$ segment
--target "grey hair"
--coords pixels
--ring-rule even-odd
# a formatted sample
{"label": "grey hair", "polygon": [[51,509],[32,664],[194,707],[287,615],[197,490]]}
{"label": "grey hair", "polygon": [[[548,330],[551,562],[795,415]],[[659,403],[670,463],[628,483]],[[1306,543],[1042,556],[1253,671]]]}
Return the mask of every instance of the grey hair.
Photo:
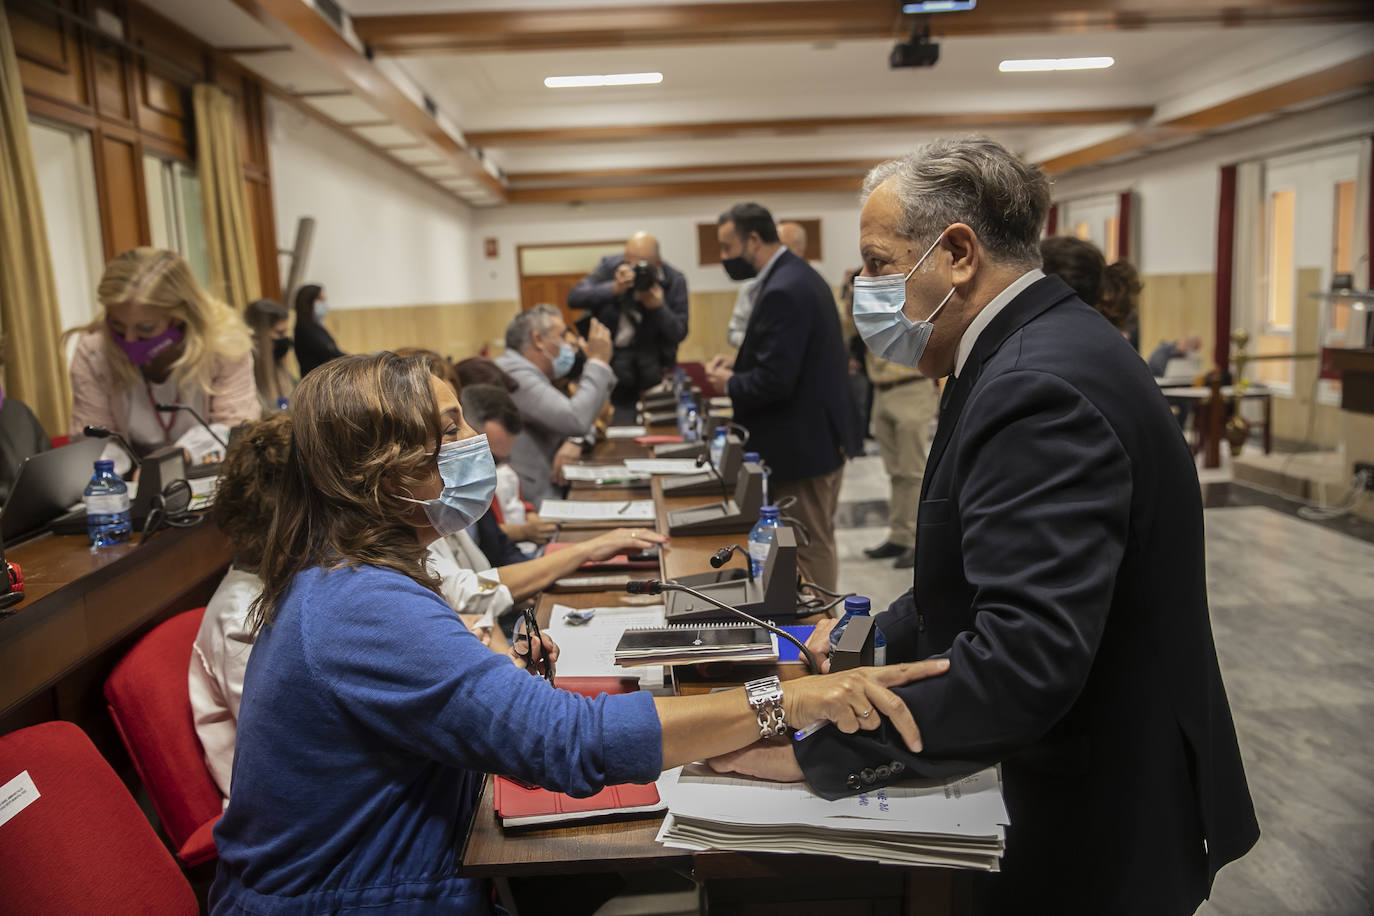
{"label": "grey hair", "polygon": [[561,317],[561,311],[555,306],[548,304],[538,304],[514,316],[508,325],[505,336],[506,349],[522,354],[532,341],[534,335],[548,331],[552,325],[552,318]]}
{"label": "grey hair", "polygon": [[933,242],[937,234],[956,222],[969,225],[992,260],[1010,265],[1040,266],[1039,241],[1051,201],[1050,182],[1038,166],[1028,164],[1000,144],[986,137],[931,141],[899,159],[887,161],[873,168],[865,178],[862,195],[864,202],[881,185],[891,178],[901,206],[900,234],[922,246]]}

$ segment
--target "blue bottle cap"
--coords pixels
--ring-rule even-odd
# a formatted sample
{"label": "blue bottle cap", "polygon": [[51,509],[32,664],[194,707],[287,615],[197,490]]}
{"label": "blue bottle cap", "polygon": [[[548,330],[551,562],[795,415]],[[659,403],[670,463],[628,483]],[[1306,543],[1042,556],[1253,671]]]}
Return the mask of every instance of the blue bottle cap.
{"label": "blue bottle cap", "polygon": [[846,613],[854,613],[862,615],[866,615],[870,613],[871,609],[871,603],[869,598],[864,596],[850,596],[845,599],[844,604],[844,609]]}
{"label": "blue bottle cap", "polygon": [[105,472],[114,473],[114,461],[107,459],[102,459],[94,461],[94,469],[98,472]]}
{"label": "blue bottle cap", "polygon": [[756,464],[760,462],[760,456],[758,452],[751,452],[753,451],[744,453],[743,459],[745,463],[754,463]]}
{"label": "blue bottle cap", "polygon": [[777,506],[771,505],[767,505],[760,508],[760,518],[764,519],[779,520],[779,510]]}

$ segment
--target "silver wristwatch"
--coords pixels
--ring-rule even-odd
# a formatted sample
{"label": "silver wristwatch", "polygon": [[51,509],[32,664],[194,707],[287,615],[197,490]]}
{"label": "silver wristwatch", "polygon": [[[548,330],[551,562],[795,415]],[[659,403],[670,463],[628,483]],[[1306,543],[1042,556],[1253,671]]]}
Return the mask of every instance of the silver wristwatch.
{"label": "silver wristwatch", "polygon": [[786,727],[782,702],[783,694],[778,676],[770,676],[746,682],[745,687],[749,704],[755,710],[762,738],[776,737],[785,733]]}

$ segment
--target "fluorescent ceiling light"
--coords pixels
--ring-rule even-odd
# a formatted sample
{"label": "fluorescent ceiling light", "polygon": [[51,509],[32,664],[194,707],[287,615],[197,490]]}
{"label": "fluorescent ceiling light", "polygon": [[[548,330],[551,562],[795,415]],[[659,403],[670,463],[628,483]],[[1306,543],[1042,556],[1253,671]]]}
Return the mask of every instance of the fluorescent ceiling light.
{"label": "fluorescent ceiling light", "polygon": [[903,3],[902,10],[903,14],[926,14],[944,12],[971,11],[976,7],[976,0],[922,0],[922,2],[909,2]]}
{"label": "fluorescent ceiling light", "polygon": [[1000,72],[1036,72],[1104,69],[1114,65],[1114,58],[1107,56],[1099,57],[1005,60],[1000,63],[999,68]]}
{"label": "fluorescent ceiling light", "polygon": [[649,85],[661,83],[664,76],[659,72],[645,72],[641,73],[631,73],[548,77],[544,81],[545,86],[550,88],[599,87],[608,86]]}

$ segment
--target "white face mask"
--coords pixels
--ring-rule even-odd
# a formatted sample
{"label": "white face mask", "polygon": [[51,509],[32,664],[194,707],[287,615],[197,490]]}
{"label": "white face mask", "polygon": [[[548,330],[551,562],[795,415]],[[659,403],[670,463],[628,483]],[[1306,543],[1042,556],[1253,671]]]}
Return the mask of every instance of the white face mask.
{"label": "white face mask", "polygon": [[496,485],[496,470],[486,435],[479,435],[443,445],[438,454],[437,463],[442,482],[442,490],[439,497],[428,500],[419,500],[402,496],[403,500],[424,506],[428,519],[442,538],[465,529],[484,514],[490,506]]}
{"label": "white face mask", "polygon": [[906,298],[906,283],[944,237],[942,232],[906,275],[893,274],[876,277],[855,276],[853,280],[853,314],[855,325],[866,345],[879,357],[914,368],[919,363],[933,331],[933,321],[955,292],[953,287],[931,314],[924,320],[913,322],[903,314]]}

